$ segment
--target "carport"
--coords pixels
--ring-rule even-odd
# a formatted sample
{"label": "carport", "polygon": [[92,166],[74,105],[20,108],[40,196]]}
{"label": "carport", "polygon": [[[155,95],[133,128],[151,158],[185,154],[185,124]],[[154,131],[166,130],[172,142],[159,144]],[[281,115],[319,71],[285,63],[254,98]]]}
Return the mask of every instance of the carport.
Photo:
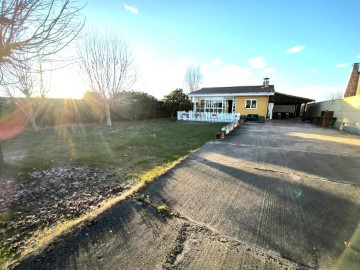
{"label": "carport", "polygon": [[307,98],[296,96],[275,92],[275,94],[269,97],[268,117],[269,119],[278,118],[282,119],[289,118],[296,118],[302,116],[307,103],[316,101],[315,100]]}

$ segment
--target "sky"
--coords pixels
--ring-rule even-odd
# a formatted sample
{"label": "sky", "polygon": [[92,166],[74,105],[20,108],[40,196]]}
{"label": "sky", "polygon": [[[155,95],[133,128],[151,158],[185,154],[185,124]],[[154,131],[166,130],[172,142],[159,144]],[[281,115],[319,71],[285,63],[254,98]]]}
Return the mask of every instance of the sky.
{"label": "sky", "polygon": [[[184,77],[188,65],[199,65],[204,78],[201,87],[261,85],[264,77],[269,77],[277,92],[322,100],[326,100],[330,93],[345,91],[353,63],[360,62],[359,5],[358,0],[314,0],[292,1],[283,0],[191,1],[116,0],[88,0],[83,12],[86,17],[86,27],[93,28],[99,31],[115,31],[126,40],[135,57],[139,72],[139,78],[132,90],[146,92],[160,99],[177,88],[182,88],[187,92]],[[91,89],[81,79],[77,66],[72,66],[52,74],[52,96],[81,97],[84,91]]]}

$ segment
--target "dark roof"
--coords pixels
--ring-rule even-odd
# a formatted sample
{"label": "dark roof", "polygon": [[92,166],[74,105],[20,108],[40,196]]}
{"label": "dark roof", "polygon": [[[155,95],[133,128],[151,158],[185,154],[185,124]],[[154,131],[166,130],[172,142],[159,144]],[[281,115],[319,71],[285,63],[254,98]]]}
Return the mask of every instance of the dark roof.
{"label": "dark roof", "polygon": [[203,88],[199,90],[193,92],[188,95],[192,96],[190,95],[207,94],[234,94],[251,93],[255,93],[253,94],[260,93],[267,93],[272,94],[275,92],[274,87],[274,85],[270,85],[267,87],[262,86],[264,85],[259,85],[257,86],[243,86],[223,87],[215,87]]}
{"label": "dark roof", "polygon": [[270,97],[269,102],[274,103],[280,105],[294,105],[298,104],[307,103],[315,101],[315,100],[307,98],[296,96],[276,92],[275,95],[271,96]]}
{"label": "dark roof", "polygon": [[252,94],[265,93],[270,95],[270,102],[280,105],[293,105],[312,102],[316,100],[307,98],[296,96],[275,92],[274,85],[269,85],[267,88],[262,85],[256,86],[244,86],[222,87],[215,87],[203,88],[199,90],[193,92],[188,95],[190,96],[194,95],[198,95],[205,94],[203,95],[216,94]]}

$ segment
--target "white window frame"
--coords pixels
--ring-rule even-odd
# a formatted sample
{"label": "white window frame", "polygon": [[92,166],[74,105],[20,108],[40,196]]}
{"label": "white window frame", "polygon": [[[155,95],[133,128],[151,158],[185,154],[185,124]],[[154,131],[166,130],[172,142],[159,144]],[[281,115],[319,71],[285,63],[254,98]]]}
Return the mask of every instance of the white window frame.
{"label": "white window frame", "polygon": [[196,111],[196,113],[201,113],[206,112],[215,114],[219,113],[220,114],[227,113],[228,109],[227,107],[228,101],[228,100],[232,100],[232,104],[231,113],[235,113],[236,111],[236,97],[232,96],[234,97],[197,97],[193,99],[194,105],[194,111]]}
{"label": "white window frame", "polygon": [[206,112],[215,114],[224,112],[224,102],[225,102],[223,98],[217,98],[210,98],[198,99],[199,104],[196,107],[196,111],[199,112]]}
{"label": "white window frame", "polygon": [[[257,109],[258,105],[257,107],[258,103],[258,99],[245,99],[245,109],[246,109],[251,109],[249,110],[254,109],[252,110]],[[250,101],[250,107],[248,108],[247,105],[247,101]],[[252,107],[253,103],[254,101],[255,103],[255,107]]]}

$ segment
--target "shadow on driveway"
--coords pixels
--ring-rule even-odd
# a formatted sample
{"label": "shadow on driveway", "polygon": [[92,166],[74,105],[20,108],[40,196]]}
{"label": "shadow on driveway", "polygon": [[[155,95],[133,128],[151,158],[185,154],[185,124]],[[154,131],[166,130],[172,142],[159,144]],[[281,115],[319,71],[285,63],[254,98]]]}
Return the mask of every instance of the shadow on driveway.
{"label": "shadow on driveway", "polygon": [[[326,269],[333,265],[346,248],[344,242],[348,242],[357,229],[360,218],[360,186],[332,182],[336,180],[350,182],[358,181],[360,164],[358,156],[348,156],[346,160],[341,154],[337,155],[330,153],[314,153],[301,150],[301,144],[297,144],[293,151],[261,146],[268,136],[268,127],[258,125],[259,132],[251,135],[252,129],[239,130],[222,142],[207,144],[170,173],[152,185],[146,192],[151,198],[159,203],[164,203],[184,215],[217,230],[223,234],[254,244],[311,267]],[[359,241],[350,247],[352,256],[349,260],[349,267],[360,267]],[[254,145],[241,146],[243,137],[253,137]],[[329,160],[338,165],[321,167]],[[314,144],[314,142],[303,139],[302,144]],[[339,170],[334,178],[333,170]],[[317,150],[326,146],[317,146]],[[288,139],[284,134],[283,139]],[[261,131],[265,127],[266,132]]]}

